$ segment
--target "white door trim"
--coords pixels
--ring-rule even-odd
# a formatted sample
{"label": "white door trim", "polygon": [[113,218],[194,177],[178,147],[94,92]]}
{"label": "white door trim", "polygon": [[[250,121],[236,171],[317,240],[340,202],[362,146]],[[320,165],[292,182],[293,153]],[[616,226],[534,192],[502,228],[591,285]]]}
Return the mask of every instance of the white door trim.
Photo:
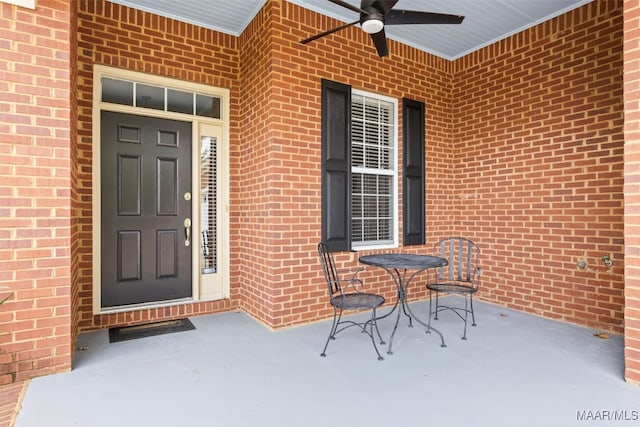
{"label": "white door trim", "polygon": [[[214,87],[95,64],[94,69],[92,131],[93,138],[92,153],[92,220],[93,234],[92,238],[93,314],[120,312],[182,304],[186,302],[220,299],[229,297],[229,162],[229,89]],[[100,138],[101,132],[100,113],[103,110],[192,122],[193,165],[192,172],[192,190],[197,191],[192,199],[192,203],[199,201],[199,150],[200,138],[202,129],[216,129],[216,135],[220,140],[218,177],[221,185],[218,189],[219,201],[219,225],[220,271],[215,288],[210,284],[211,280],[202,280],[199,263],[201,242],[199,206],[192,206],[193,218],[194,241],[192,246],[193,298],[111,308],[101,308],[101,197]],[[217,119],[132,106],[102,102],[102,77],[117,79],[221,98],[221,118]]]}

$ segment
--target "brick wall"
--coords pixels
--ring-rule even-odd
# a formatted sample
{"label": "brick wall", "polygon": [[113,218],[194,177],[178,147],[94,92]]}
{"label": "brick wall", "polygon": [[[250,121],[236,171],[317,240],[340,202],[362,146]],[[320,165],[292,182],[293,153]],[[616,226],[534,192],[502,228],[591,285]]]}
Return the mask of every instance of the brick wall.
{"label": "brick wall", "polygon": [[[237,73],[213,84],[243,88],[231,94],[239,126],[232,131],[231,156],[232,285],[232,301],[268,324],[277,327],[329,315],[315,254],[320,218],[319,129],[320,79],[327,78],[397,98],[405,96],[427,103],[427,234],[429,243],[443,235],[460,233],[474,237],[486,249],[484,298],[545,315],[618,332],[622,327],[622,124],[620,31],[609,31],[612,25],[619,27],[620,8],[590,5],[452,63],[390,41],[390,56],[380,60],[366,35],[354,27],[304,46],[297,41],[322,28],[330,28],[340,23],[283,1],[269,1],[239,39],[237,61],[224,66]],[[191,64],[179,69],[185,58],[139,53],[140,40],[149,40],[162,52],[168,40],[186,48],[194,43],[183,36],[193,30],[190,26],[109,4],[95,11],[93,2],[81,3],[80,52],[92,52],[81,57],[81,82],[88,107],[90,99],[90,64],[95,62],[198,81],[220,78],[215,74],[200,74]],[[127,315],[102,316],[96,326],[144,320],[162,313]],[[88,295],[83,307],[90,306],[90,270],[86,270],[82,295]],[[370,271],[370,278],[385,282],[389,298],[395,293],[387,277]],[[606,271],[598,261],[604,253],[613,255],[614,268]],[[107,34],[117,34],[120,51],[106,47]],[[577,258],[585,258],[591,266],[583,272],[576,269]],[[89,109],[81,118],[82,127],[90,133]],[[547,76],[558,67],[557,82],[550,86]],[[602,59],[587,57],[591,50],[599,50]],[[355,255],[343,254],[344,262],[355,262]],[[230,41],[214,40],[210,49]],[[215,53],[207,61],[220,61]],[[83,318],[94,319],[86,309]],[[457,184],[455,192],[450,191],[452,181]],[[81,246],[89,250],[90,239]],[[214,32],[206,36],[224,37]]]}
{"label": "brick wall", "polygon": [[[278,327],[325,317],[330,313],[314,249],[320,236],[320,79],[326,78],[399,99],[407,96],[427,105],[427,242],[449,234],[468,234],[484,247],[485,288],[480,297],[532,312],[608,330],[622,331],[624,267],[632,268],[623,251],[622,11],[620,2],[595,2],[452,63],[389,40],[390,57],[379,59],[367,35],[353,27],[303,46],[298,40],[340,23],[282,0],[270,0],[239,39],[103,1],[82,0],[74,3],[50,1],[35,13],[1,4],[2,19],[17,23],[17,31],[5,32],[0,50],[14,60],[0,83],[2,122],[0,132],[11,137],[10,144],[0,143],[0,199],[0,280],[17,288],[15,298],[0,309],[3,328],[0,338],[1,381],[11,382],[18,362],[22,377],[70,367],[70,345],[76,332],[71,306],[80,330],[221,311],[240,306],[270,326]],[[91,113],[94,63],[231,88],[231,300],[100,316],[92,315],[91,236]],[[638,301],[633,292],[627,296],[627,343],[628,377],[636,376]],[[67,28],[76,19],[67,4],[77,5],[78,82],[77,139],[69,135],[76,112],[68,104],[75,66],[66,54],[75,43]],[[395,289],[386,274],[371,268],[364,277],[393,299]],[[606,253],[615,260],[612,270],[604,269],[599,258]],[[339,263],[356,263],[355,254],[338,254]],[[577,270],[577,258],[587,259],[590,268]],[[64,88],[49,81],[64,74]],[[412,290],[413,299],[424,297],[424,291]],[[627,286],[634,291],[633,276],[627,277]],[[5,320],[12,324],[12,332],[4,332]],[[27,44],[39,47],[22,55]]]}
{"label": "brick wall", "polygon": [[[451,83],[449,62],[390,41],[390,56],[381,61],[369,39],[358,28],[351,28],[307,45],[300,45],[299,40],[318,31],[336,26],[341,23],[283,1],[271,1],[259,14],[240,39],[243,62],[243,123],[241,163],[246,171],[239,179],[242,183],[243,197],[234,202],[241,204],[243,246],[237,255],[249,261],[244,267],[243,305],[248,311],[275,328],[329,316],[324,279],[317,259],[316,246],[320,238],[320,81],[325,78],[349,84],[355,88],[375,92],[400,99],[405,96],[426,102],[428,111],[427,124],[430,137],[427,149],[428,167],[435,164],[446,165],[451,141],[449,130],[452,110],[450,104]],[[364,275],[391,299],[396,294],[389,276],[380,269],[373,269]],[[429,195],[444,191],[448,183],[439,181],[431,173],[428,177]],[[357,254],[338,254],[340,263],[357,263]],[[429,226],[429,240],[433,240],[434,230]],[[412,297],[424,296],[424,290],[419,290]],[[448,174],[448,167],[438,173]]]}
{"label": "brick wall", "polygon": [[[80,199],[78,174],[83,165],[78,161],[78,137],[77,126],[78,122],[77,109],[77,81],[78,75],[76,55],[70,55],[70,65],[69,82],[71,90],[70,95],[70,162],[70,204],[71,208],[70,223],[70,252],[71,266],[70,307],[71,351],[73,355],[79,330],[79,311],[78,307],[79,295],[78,287],[80,268],[79,252],[80,234],[82,230],[82,222],[79,213],[81,208]],[[70,33],[69,42],[70,52],[77,52],[77,8],[70,5],[69,10],[69,16]]]}
{"label": "brick wall", "polygon": [[[480,298],[549,317],[616,332],[623,331],[624,282],[623,169],[622,2],[594,2],[457,60],[454,71],[454,168],[457,172],[454,192],[447,195],[452,206],[451,231],[476,239],[483,249],[484,285]],[[606,269],[601,259],[605,254],[613,258],[613,268]],[[589,266],[582,271],[576,267],[579,259],[587,260]]]}
{"label": "brick wall", "polygon": [[624,80],[625,130],[625,168],[624,172],[625,184],[625,338],[625,376],[629,382],[640,384],[640,35],[637,30],[640,26],[640,5],[638,1],[624,1]]}
{"label": "brick wall", "polygon": [[39,3],[36,11],[0,3],[0,131],[0,286],[7,286],[12,290],[0,292],[1,298],[11,293],[10,299],[0,307],[0,386],[32,377],[70,369],[73,340],[71,328],[70,207],[70,157],[72,118],[70,77],[73,73],[73,62],[70,58],[71,11],[69,2],[53,0]]}
{"label": "brick wall", "polygon": [[[391,42],[392,52],[405,57],[403,68],[393,64],[368,72],[366,63],[377,59],[374,48],[353,29],[349,33],[359,41],[351,49],[360,59],[352,65],[356,75],[345,69],[341,61],[335,61],[331,52],[309,55],[307,48],[297,44],[297,33],[293,40],[289,31],[305,22],[305,32],[336,21],[318,22],[325,18],[280,1],[268,2],[239,39],[137,11],[107,2],[80,1],[78,5],[79,87],[79,189],[81,215],[79,293],[80,328],[87,329],[218,311],[240,306],[268,325],[276,327],[316,319],[330,314],[325,297],[325,287],[317,262],[315,247],[319,238],[320,207],[319,157],[319,100],[320,78],[325,77],[348,82],[358,88],[385,93],[395,97],[409,96],[427,100],[435,109],[427,121],[433,126],[429,157],[445,164],[451,109],[446,98],[451,89],[448,62]],[[91,266],[91,140],[92,65],[103,64],[231,88],[231,266],[231,300],[99,316],[91,314],[92,287]],[[406,79],[408,72],[419,77],[425,68],[432,68],[427,85],[417,78]],[[390,297],[395,293],[388,277],[380,276],[388,282],[386,290]],[[393,80],[389,90],[378,85],[392,76]],[[346,256],[345,261],[354,262],[353,256]]]}
{"label": "brick wall", "polygon": [[[239,66],[237,38],[210,30],[150,14],[106,1],[82,0],[75,3],[78,9],[78,89],[77,198],[78,230],[77,237],[79,329],[84,330],[189,316],[228,310],[238,304],[236,299],[189,304],[130,312],[95,316],[92,312],[92,167],[92,116],[93,64],[99,64],[231,89],[231,147],[237,147],[239,84],[238,86]],[[231,294],[235,296],[238,292],[238,283],[234,281],[231,285]],[[232,148],[232,158],[237,157]]]}
{"label": "brick wall", "polygon": [[231,264],[238,266],[236,273],[242,276],[243,285],[240,290],[242,308],[270,325],[278,324],[272,304],[281,298],[284,291],[276,279],[277,273],[271,259],[275,205],[271,202],[279,190],[273,186],[273,181],[281,172],[275,170],[278,155],[273,133],[274,120],[272,113],[275,105],[281,104],[273,95],[273,63],[271,27],[274,10],[273,4],[268,3],[244,32],[239,41],[241,48],[240,62],[241,88],[241,134],[232,161],[231,170],[236,172],[231,180],[236,182],[230,195],[233,215],[233,235],[237,237],[231,240]]}
{"label": "brick wall", "polygon": [[[623,179],[621,2],[596,2],[451,63],[390,42],[390,56],[380,60],[366,35],[354,27],[302,46],[298,40],[339,23],[285,2],[275,1],[257,19],[273,22],[258,38],[271,48],[264,61],[271,83],[262,94],[271,98],[264,131],[242,137],[254,149],[261,149],[269,163],[261,163],[261,170],[268,171],[269,191],[249,212],[261,207],[251,230],[263,240],[247,250],[259,249],[248,289],[261,289],[262,310],[272,310],[267,321],[275,325],[301,322],[324,314],[323,285],[315,263],[314,248],[319,238],[319,159],[320,147],[319,114],[320,78],[326,78],[397,98],[408,97],[426,102],[427,110],[427,242],[448,234],[465,234],[477,240],[484,249],[485,285],[481,298],[547,316],[616,332],[623,329]],[[267,111],[262,98],[248,97],[244,102],[254,114]],[[613,257],[614,267],[606,270],[600,258],[605,254]],[[247,30],[240,46],[250,45],[253,33]],[[387,283],[389,278],[369,272],[370,278]],[[577,260],[585,259],[590,267],[579,271]],[[344,262],[353,262],[356,256],[343,253]],[[249,78],[243,87],[253,87]],[[393,286],[384,289],[393,296]],[[246,183],[259,188],[261,182]]]}
{"label": "brick wall", "polygon": [[[426,102],[427,110],[427,242],[448,234],[467,234],[485,247],[485,290],[480,297],[548,316],[613,331],[622,331],[623,278],[622,181],[621,9],[616,1],[586,6],[452,63],[389,40],[390,57],[379,59],[367,35],[353,27],[306,45],[297,43],[303,38],[339,22],[279,0],[268,2],[239,39],[107,3],[79,2],[80,121],[79,160],[86,164],[79,173],[84,184],[83,216],[90,217],[91,66],[94,62],[232,88],[233,127],[231,141],[231,256],[232,306],[239,305],[274,328],[329,315],[315,253],[320,227],[320,122],[320,79],[326,78],[396,98],[408,97]],[[175,315],[175,309],[94,317],[90,312],[91,292],[90,251],[90,223],[85,221],[81,254],[86,254],[80,276],[81,328],[103,326]],[[225,308],[209,304],[183,306],[189,315]],[[395,293],[388,277],[372,271],[366,274],[387,285],[383,290],[390,298]],[[610,253],[615,267],[604,270],[600,256]],[[202,68],[199,55],[208,55],[202,63],[221,63],[221,67]],[[579,257],[587,260],[590,267],[583,271],[575,267]],[[355,255],[342,254],[343,262],[355,262]],[[109,37],[119,41],[108,47]],[[422,290],[412,296],[424,297]]]}

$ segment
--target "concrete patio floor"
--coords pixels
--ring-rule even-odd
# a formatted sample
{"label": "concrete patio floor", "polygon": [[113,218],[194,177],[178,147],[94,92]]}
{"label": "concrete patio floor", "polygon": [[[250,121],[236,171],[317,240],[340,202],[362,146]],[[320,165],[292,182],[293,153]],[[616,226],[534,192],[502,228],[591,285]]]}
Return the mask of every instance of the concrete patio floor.
{"label": "concrete patio floor", "polygon": [[[273,332],[241,311],[191,318],[196,330],[109,344],[108,330],[81,334],[72,372],[32,379],[15,423],[16,427],[121,427],[206,426],[210,427],[421,426],[537,426],[640,425],[640,388],[623,382],[623,338],[617,335],[605,340],[594,336],[595,330],[533,316],[479,301],[476,305],[478,327],[470,328],[467,341],[461,341],[462,321],[446,313],[435,323],[445,336],[448,346],[441,349],[437,335],[427,335],[422,327],[409,328],[403,315],[393,345],[394,355],[386,355],[386,346],[380,347],[386,360],[378,361],[368,338],[352,328],[330,343],[326,358],[319,357],[331,323],[327,321]],[[388,338],[396,315],[380,322],[383,338]],[[413,312],[425,315],[426,302],[412,304]]]}

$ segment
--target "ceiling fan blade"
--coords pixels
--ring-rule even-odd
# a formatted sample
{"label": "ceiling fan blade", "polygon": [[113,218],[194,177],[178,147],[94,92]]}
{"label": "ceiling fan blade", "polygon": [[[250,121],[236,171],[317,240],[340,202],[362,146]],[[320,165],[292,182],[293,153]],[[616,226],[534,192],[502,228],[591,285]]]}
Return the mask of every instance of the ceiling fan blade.
{"label": "ceiling fan blade", "polygon": [[341,30],[359,23],[360,22],[359,20],[331,29],[326,31],[315,35],[306,39],[300,41],[301,44],[306,44],[310,42],[325,36],[336,32]]}
{"label": "ceiling fan blade", "polygon": [[385,24],[388,25],[415,24],[460,24],[464,19],[465,16],[416,11],[400,10],[395,9],[388,12],[385,16]]}
{"label": "ceiling fan blade", "polygon": [[388,51],[385,31],[384,29],[374,34],[370,34],[371,38],[373,41],[379,56],[383,57],[388,55]]}
{"label": "ceiling fan blade", "polygon": [[400,0],[376,0],[372,1],[368,0],[363,0],[361,8],[365,9],[364,3],[367,1],[368,5],[373,7],[380,11],[384,14],[388,13],[396,4]]}
{"label": "ceiling fan blade", "polygon": [[331,2],[351,10],[357,13],[367,13],[367,12],[342,0],[328,0]]}

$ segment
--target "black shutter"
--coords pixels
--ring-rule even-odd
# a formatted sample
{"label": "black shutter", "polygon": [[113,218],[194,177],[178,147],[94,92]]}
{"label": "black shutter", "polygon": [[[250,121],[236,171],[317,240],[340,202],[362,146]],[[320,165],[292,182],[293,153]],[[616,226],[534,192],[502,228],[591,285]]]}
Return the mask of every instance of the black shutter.
{"label": "black shutter", "polygon": [[403,192],[404,209],[403,214],[403,245],[425,245],[425,125],[424,121],[425,113],[424,103],[409,99],[403,98],[403,175],[404,179]]}
{"label": "black shutter", "polygon": [[327,246],[330,251],[346,251],[351,249],[351,86],[322,79],[321,107],[322,177],[322,240]]}

